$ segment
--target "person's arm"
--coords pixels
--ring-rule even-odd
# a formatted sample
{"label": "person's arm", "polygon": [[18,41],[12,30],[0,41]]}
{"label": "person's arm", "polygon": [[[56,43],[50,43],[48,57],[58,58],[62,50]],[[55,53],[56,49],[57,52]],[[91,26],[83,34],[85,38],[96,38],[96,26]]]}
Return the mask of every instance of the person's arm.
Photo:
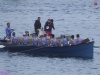
{"label": "person's arm", "polygon": [[75,46],[77,44],[76,40],[74,40],[75,42]]}
{"label": "person's arm", "polygon": [[70,47],[72,42],[72,41],[70,39],[69,44]]}
{"label": "person's arm", "polygon": [[19,41],[17,36],[17,44],[19,44]]}
{"label": "person's arm", "polygon": [[13,37],[12,36],[10,42],[12,45],[12,41]]}
{"label": "person's arm", "polygon": [[40,23],[40,30],[41,28],[41,21]]}
{"label": "person's arm", "polygon": [[52,39],[50,39],[50,46],[52,43]]}
{"label": "person's arm", "polygon": [[61,39],[59,40],[58,40],[56,38],[58,46],[61,46],[61,41],[62,43]]}
{"label": "person's arm", "polygon": [[78,40],[76,39],[75,38],[76,44],[78,44]]}
{"label": "person's arm", "polygon": [[55,30],[54,24],[52,24],[52,28]]}
{"label": "person's arm", "polygon": [[38,46],[42,45],[41,44],[41,39],[39,37],[38,42]]}
{"label": "person's arm", "polygon": [[44,31],[46,31],[46,23],[44,26]]}
{"label": "person's arm", "polygon": [[34,28],[36,25],[36,21],[35,19]]}
{"label": "person's arm", "polygon": [[38,27],[37,23],[38,24],[37,21],[38,20],[35,20],[34,27],[35,33],[37,29],[37,25]]}
{"label": "person's arm", "polygon": [[35,30],[36,28],[36,23],[37,23],[35,19],[34,28]]}
{"label": "person's arm", "polygon": [[14,30],[15,29],[10,29],[10,35]]}

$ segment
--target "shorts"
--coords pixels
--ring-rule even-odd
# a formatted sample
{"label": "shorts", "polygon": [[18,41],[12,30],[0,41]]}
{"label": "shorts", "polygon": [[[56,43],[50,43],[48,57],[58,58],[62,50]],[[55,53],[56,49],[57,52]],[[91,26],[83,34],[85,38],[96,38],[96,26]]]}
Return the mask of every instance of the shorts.
{"label": "shorts", "polygon": [[50,36],[52,33],[53,32],[47,31],[46,32],[47,36]]}

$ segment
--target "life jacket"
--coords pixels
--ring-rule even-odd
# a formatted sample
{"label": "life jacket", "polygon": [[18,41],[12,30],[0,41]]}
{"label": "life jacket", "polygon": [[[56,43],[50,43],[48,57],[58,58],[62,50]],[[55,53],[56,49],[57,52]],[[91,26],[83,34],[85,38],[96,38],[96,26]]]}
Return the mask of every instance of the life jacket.
{"label": "life jacket", "polygon": [[12,44],[17,44],[18,42],[18,38],[16,37],[12,37]]}
{"label": "life jacket", "polygon": [[26,45],[28,44],[28,38],[23,38],[22,41],[23,44]]}
{"label": "life jacket", "polygon": [[52,44],[50,45],[54,46],[52,47],[57,46],[57,40],[56,39],[52,39]]}
{"label": "life jacket", "polygon": [[77,38],[77,44],[79,44],[83,41],[82,40],[81,38]]}
{"label": "life jacket", "polygon": [[71,44],[71,45],[75,45],[76,43],[76,41],[74,40],[70,40],[72,41]]}
{"label": "life jacket", "polygon": [[68,42],[66,38],[62,38],[62,42],[63,46],[67,46],[68,44]]}
{"label": "life jacket", "polygon": [[38,38],[34,38],[32,42],[34,44],[32,45],[38,46]]}

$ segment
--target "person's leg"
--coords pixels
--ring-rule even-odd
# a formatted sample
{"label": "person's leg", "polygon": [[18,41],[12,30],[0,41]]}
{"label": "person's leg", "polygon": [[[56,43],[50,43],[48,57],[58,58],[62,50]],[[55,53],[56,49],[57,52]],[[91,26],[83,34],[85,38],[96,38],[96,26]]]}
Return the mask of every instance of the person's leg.
{"label": "person's leg", "polygon": [[33,39],[29,38],[28,43],[29,44],[31,45],[32,44],[32,40]]}
{"label": "person's leg", "polygon": [[48,36],[48,31],[46,31],[46,35]]}
{"label": "person's leg", "polygon": [[38,37],[39,31],[39,30],[35,30],[37,31],[35,32]]}
{"label": "person's leg", "polygon": [[18,43],[21,44],[22,44],[22,38],[20,36],[18,39]]}

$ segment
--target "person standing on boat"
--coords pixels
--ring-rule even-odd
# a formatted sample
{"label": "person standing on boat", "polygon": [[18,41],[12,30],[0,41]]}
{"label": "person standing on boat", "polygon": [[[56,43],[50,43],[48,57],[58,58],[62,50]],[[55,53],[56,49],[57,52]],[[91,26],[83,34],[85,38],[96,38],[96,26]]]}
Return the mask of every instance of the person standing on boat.
{"label": "person standing on boat", "polygon": [[52,33],[52,27],[55,31],[53,20],[54,19],[47,19],[49,20],[45,23],[44,28],[44,30],[49,37]]}
{"label": "person standing on boat", "polygon": [[11,38],[11,34],[14,30],[15,29],[10,29],[10,23],[8,21],[7,26],[6,30],[5,28],[6,34],[6,38],[9,39]]}
{"label": "person standing on boat", "polygon": [[79,34],[77,34],[76,37],[77,37],[76,42],[78,44],[80,44],[82,41],[82,39],[81,39]]}
{"label": "person standing on boat", "polygon": [[41,26],[40,17],[38,17],[34,24],[35,32],[38,37],[38,33],[37,29],[41,29]]}
{"label": "person standing on boat", "polygon": [[76,40],[74,39],[74,35],[72,35],[71,38],[70,42],[69,40],[69,45],[76,45]]}

